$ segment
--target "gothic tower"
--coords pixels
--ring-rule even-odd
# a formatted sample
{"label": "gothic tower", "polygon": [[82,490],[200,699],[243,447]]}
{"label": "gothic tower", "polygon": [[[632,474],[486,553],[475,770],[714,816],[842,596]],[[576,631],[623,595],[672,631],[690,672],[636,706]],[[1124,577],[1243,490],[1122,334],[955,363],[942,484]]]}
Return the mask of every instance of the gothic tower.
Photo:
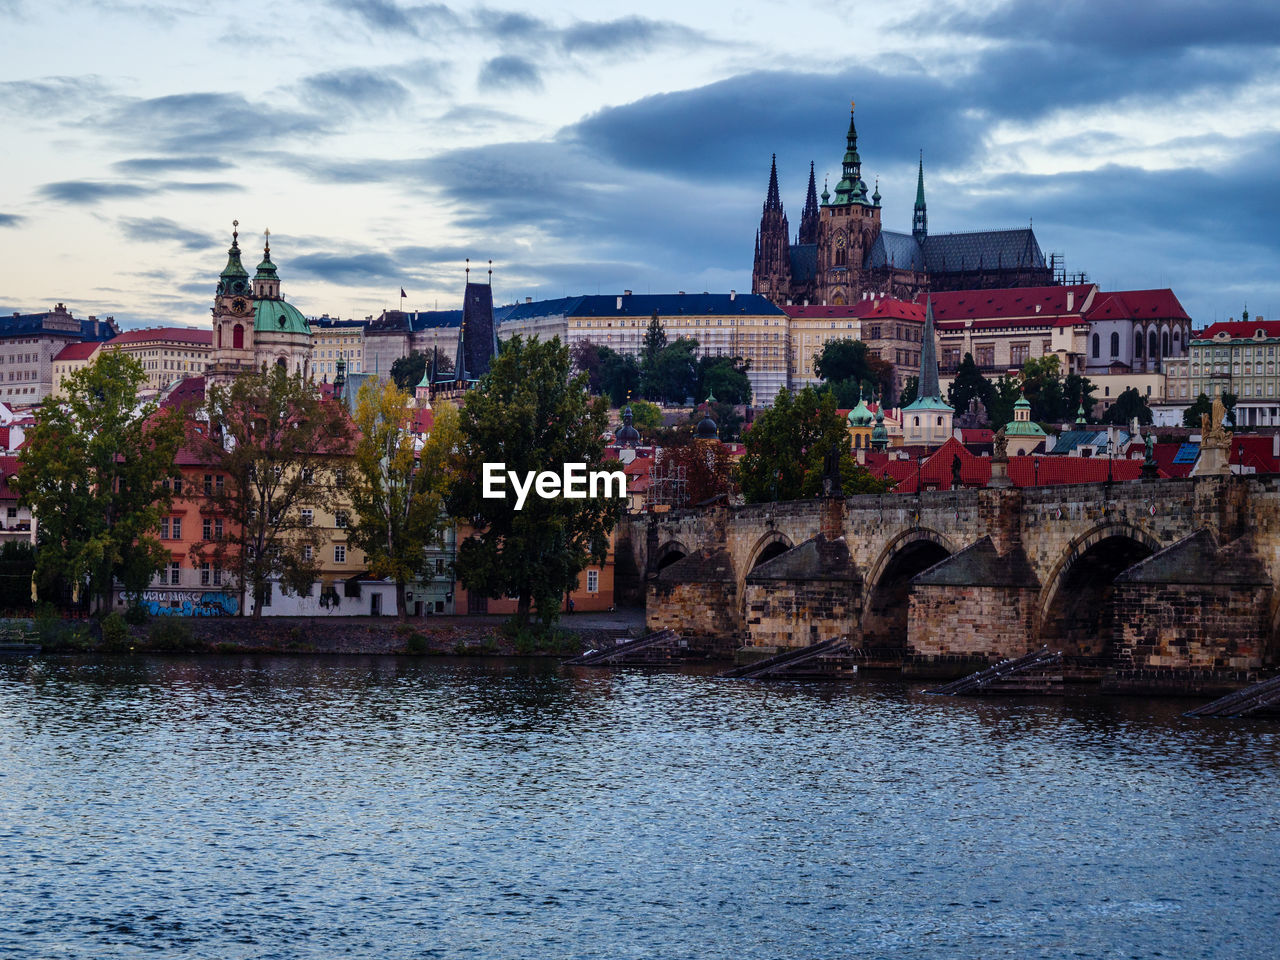
{"label": "gothic tower", "polygon": [[918,173],[917,193],[914,207],[912,231],[913,236],[918,243],[923,241],[927,235],[927,215],[924,191],[922,151],[921,150]]}
{"label": "gothic tower", "polygon": [[820,216],[816,188],[814,164],[811,160],[811,166],[806,199],[799,228],[798,243],[803,244],[816,244],[818,240]]}
{"label": "gothic tower", "polygon": [[767,196],[763,206],[761,222],[756,242],[751,292],[765,295],[776,303],[783,302],[790,293],[791,281],[790,243],[788,222],[780,199],[777,179],[776,158],[774,153],[772,162]]}
{"label": "gothic tower", "polygon": [[817,260],[817,297],[820,302],[836,305],[851,304],[860,297],[864,284],[864,259],[881,230],[879,195],[869,196],[861,174],[861,163],[857,148],[857,134],[852,105],[847,139],[847,146],[842,165],[842,176],[830,201],[824,196],[819,225]]}

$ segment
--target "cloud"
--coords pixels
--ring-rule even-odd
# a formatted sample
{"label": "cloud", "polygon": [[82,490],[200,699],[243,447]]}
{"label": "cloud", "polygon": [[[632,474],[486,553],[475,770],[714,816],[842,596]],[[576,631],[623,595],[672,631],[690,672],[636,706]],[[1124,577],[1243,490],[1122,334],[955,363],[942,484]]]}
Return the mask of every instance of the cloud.
{"label": "cloud", "polygon": [[104,120],[94,122],[113,132],[129,131],[125,135],[145,142],[150,147],[173,153],[211,153],[234,143],[240,148],[296,138],[305,138],[328,131],[331,123],[316,114],[251,102],[241,94],[207,92],[178,94],[130,102],[111,112]]}
{"label": "cloud", "polygon": [[560,45],[568,53],[600,54],[628,51],[648,51],[661,46],[682,46],[705,45],[715,42],[704,33],[673,22],[654,20],[638,16],[629,16],[609,21],[580,22],[563,30],[560,35]]}
{"label": "cloud", "polygon": [[25,222],[26,218],[22,216],[13,214],[0,213],[0,228],[9,227],[16,227]]}
{"label": "cloud", "polygon": [[113,181],[70,180],[44,184],[36,191],[44,198],[58,202],[82,205],[91,205],[106,200],[150,196],[165,192],[209,192],[242,190],[241,185],[224,182],[168,182],[156,184]]}
{"label": "cloud", "polygon": [[206,234],[188,229],[167,218],[122,218],[118,221],[125,235],[129,240],[141,242],[164,241],[177,243],[187,250],[197,252],[219,246],[219,243]]}
{"label": "cloud", "polygon": [[523,88],[533,90],[541,89],[542,83],[540,72],[533,63],[522,57],[511,55],[503,55],[489,59],[482,67],[477,78],[478,87],[487,90],[506,90]]}
{"label": "cloud", "polygon": [[144,175],[172,171],[185,171],[208,172],[235,168],[231,162],[215,157],[139,157],[112,163],[113,168],[123,173],[140,174]]}
{"label": "cloud", "polygon": [[391,256],[381,253],[347,253],[315,252],[296,256],[290,256],[282,266],[291,276],[295,272],[313,276],[326,281],[342,284],[366,284],[373,280],[404,277],[404,270]]}
{"label": "cloud", "polygon": [[0,82],[0,111],[29,115],[48,116],[75,112],[109,100],[110,94],[107,85],[95,74],[77,77],[67,76],[46,77],[38,79]]}
{"label": "cloud", "polygon": [[375,114],[397,109],[410,100],[410,93],[404,85],[382,72],[361,68],[352,68],[313,75],[305,78],[302,83],[304,98],[313,103],[344,108],[363,114]]}
{"label": "cloud", "polygon": [[330,0],[331,6],[352,16],[367,27],[380,32],[401,33],[413,36],[424,36],[427,32],[448,29],[460,25],[460,18],[446,4],[426,4],[403,6],[391,0]]}

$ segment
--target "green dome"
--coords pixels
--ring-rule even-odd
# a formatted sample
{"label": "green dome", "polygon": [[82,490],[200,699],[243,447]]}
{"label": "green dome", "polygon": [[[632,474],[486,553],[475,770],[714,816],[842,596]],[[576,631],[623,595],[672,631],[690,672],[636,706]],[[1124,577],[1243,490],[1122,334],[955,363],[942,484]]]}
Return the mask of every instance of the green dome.
{"label": "green dome", "polygon": [[864,427],[870,425],[873,420],[873,415],[866,403],[864,399],[860,399],[857,405],[848,413],[847,418],[848,422],[857,427]]}
{"label": "green dome", "polygon": [[281,299],[260,299],[255,303],[255,333],[296,333],[310,336],[311,332],[307,320],[298,309]]}

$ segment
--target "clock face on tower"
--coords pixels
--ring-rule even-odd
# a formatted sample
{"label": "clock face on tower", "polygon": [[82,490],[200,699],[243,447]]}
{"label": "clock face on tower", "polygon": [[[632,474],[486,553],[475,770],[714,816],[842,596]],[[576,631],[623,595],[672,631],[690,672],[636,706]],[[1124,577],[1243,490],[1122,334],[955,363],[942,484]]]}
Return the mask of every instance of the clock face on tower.
{"label": "clock face on tower", "polygon": [[237,298],[232,301],[231,305],[233,313],[244,314],[247,310],[248,304],[244,298]]}
{"label": "clock face on tower", "polygon": [[843,249],[846,245],[846,240],[845,235],[841,234],[836,236],[835,244],[838,249]]}

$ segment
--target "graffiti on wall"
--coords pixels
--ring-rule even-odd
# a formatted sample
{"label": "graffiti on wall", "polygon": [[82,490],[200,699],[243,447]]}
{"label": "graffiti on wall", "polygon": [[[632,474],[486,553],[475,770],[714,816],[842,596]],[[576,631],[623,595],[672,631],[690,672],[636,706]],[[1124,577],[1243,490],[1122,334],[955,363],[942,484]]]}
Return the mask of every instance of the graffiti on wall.
{"label": "graffiti on wall", "polygon": [[239,612],[239,603],[236,597],[220,591],[167,591],[149,590],[141,594],[141,605],[150,615],[165,616],[208,617],[233,616]]}

